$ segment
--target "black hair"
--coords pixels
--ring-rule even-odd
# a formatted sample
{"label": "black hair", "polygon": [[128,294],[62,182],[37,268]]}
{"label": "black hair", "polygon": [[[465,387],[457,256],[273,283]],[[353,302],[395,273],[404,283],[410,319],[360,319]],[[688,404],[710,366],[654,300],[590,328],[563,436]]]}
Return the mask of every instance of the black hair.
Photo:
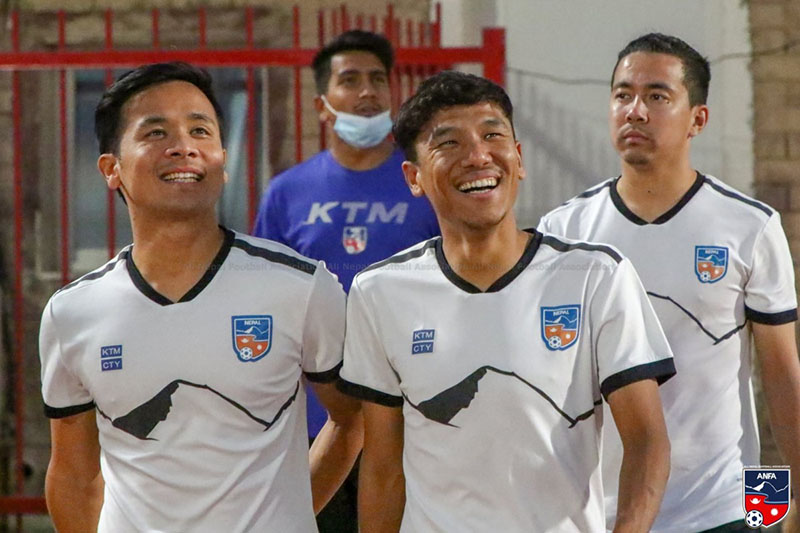
{"label": "black hair", "polygon": [[113,153],[118,155],[122,128],[122,108],[129,99],[150,86],[171,81],[184,81],[195,85],[208,99],[215,110],[220,127],[220,135],[222,136],[223,115],[222,110],[213,92],[211,76],[205,69],[182,62],[168,62],[144,65],[123,74],[109,87],[105,91],[95,109],[95,133],[98,140],[100,154]]}
{"label": "black hair", "polygon": [[382,35],[360,30],[351,30],[341,34],[317,52],[312,61],[312,66],[317,93],[321,95],[326,93],[331,74],[331,60],[334,55],[350,51],[363,51],[371,53],[376,56],[386,69],[387,74],[391,71],[394,61],[394,55],[391,43]]}
{"label": "black hair", "polygon": [[677,37],[658,33],[651,33],[641,36],[631,41],[619,52],[617,61],[612,72],[611,83],[613,87],[615,73],[618,65],[627,56],[636,52],[657,53],[670,55],[679,59],[683,67],[683,84],[687,88],[690,106],[706,104],[707,100],[711,75],[709,61],[696,50],[684,41]]}
{"label": "black hair", "polygon": [[393,128],[393,132],[396,143],[402,148],[408,161],[416,162],[417,156],[414,144],[421,131],[437,112],[450,107],[483,103],[492,103],[499,106],[511,124],[513,133],[513,107],[509,97],[502,87],[485,78],[457,71],[442,71],[423,81],[414,95],[403,103],[399,110]]}

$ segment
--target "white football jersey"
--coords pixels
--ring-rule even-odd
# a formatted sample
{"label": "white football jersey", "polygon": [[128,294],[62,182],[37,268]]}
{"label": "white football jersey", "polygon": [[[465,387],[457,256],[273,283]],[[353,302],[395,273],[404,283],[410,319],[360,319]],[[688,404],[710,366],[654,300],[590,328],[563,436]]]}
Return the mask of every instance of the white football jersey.
{"label": "white football jersey", "polygon": [[44,309],[40,337],[43,393],[47,416],[58,418],[96,409],[105,492],[99,531],[107,533],[160,532],[226,532],[276,531],[305,533],[317,530],[311,502],[304,392],[300,373],[313,381],[335,381],[342,358],[345,304],[343,289],[322,264],[308,259],[279,244],[225,230],[224,245],[201,281],[175,304],[156,292],[138,272],[129,246],[106,265],[59,290]]}
{"label": "white football jersey", "polygon": [[348,297],[348,321],[342,377],[344,390],[362,399],[403,409],[404,425],[403,465],[406,483],[406,502],[401,532],[599,531],[604,525],[599,459],[603,396],[637,380],[653,378],[663,382],[674,373],[670,350],[632,265],[611,248],[534,233],[520,261],[484,293],[455,274],[445,259],[440,238],[429,240],[358,273]]}
{"label": "white football jersey", "polygon": [[[750,335],[745,323],[749,320],[767,324],[780,324],[796,320],[796,302],[792,261],[778,214],[769,207],[746,196],[711,177],[698,173],[696,182],[676,206],[649,224],[626,208],[616,189],[617,178],[605,181],[550,212],[541,220],[539,229],[572,238],[611,243],[633,262],[675,354],[676,377],[660,389],[671,443],[671,472],[662,508],[652,531],[682,533],[707,529],[742,518],[742,467],[760,464],[759,446],[751,379]],[[607,431],[604,444],[604,482],[609,528],[613,525],[616,511],[617,475],[622,450],[618,435]]]}

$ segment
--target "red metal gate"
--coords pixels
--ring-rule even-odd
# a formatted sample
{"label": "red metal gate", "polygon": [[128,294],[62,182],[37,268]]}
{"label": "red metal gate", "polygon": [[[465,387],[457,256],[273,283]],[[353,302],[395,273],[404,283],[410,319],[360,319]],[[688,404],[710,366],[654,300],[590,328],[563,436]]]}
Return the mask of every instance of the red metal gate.
{"label": "red metal gate", "polygon": [[[0,53],[0,70],[9,73],[11,84],[11,111],[13,123],[13,185],[14,235],[12,284],[13,296],[12,338],[14,433],[13,494],[0,498],[0,514],[16,515],[19,530],[21,515],[46,513],[44,498],[23,495],[24,484],[23,461],[25,419],[23,401],[26,394],[39,394],[38,390],[25,390],[23,379],[26,361],[36,360],[25,340],[38,333],[38,324],[25,319],[24,311],[28,297],[24,291],[25,259],[22,246],[26,236],[23,213],[23,142],[20,76],[23,71],[48,70],[58,73],[60,145],[59,170],[60,174],[59,201],[60,219],[56,230],[60,241],[60,284],[67,284],[73,277],[70,268],[70,182],[68,134],[68,92],[66,77],[68,70],[104,70],[106,85],[112,82],[112,69],[162,61],[181,60],[207,67],[233,67],[246,69],[247,104],[245,153],[247,185],[247,220],[253,222],[259,196],[256,178],[256,92],[255,69],[262,67],[289,67],[293,69],[294,160],[303,160],[303,113],[301,69],[308,66],[317,49],[300,46],[300,9],[296,5],[292,12],[292,47],[279,49],[258,48],[254,45],[253,8],[244,8],[245,46],[237,49],[216,49],[207,46],[207,9],[196,10],[197,24],[196,47],[191,49],[166,49],[161,47],[159,10],[150,11],[152,40],[150,49],[122,50],[115,47],[113,10],[105,11],[105,48],[92,51],[71,51],[66,48],[67,16],[62,12],[57,14],[58,40],[54,50],[22,50],[20,43],[20,13],[10,13],[11,51]],[[441,47],[441,10],[438,5],[434,22],[417,22],[399,19],[390,4],[384,17],[351,15],[344,5],[339,8],[317,12],[317,45],[323,44],[329,37],[352,28],[361,28],[384,33],[395,45],[397,65],[392,73],[394,107],[413,92],[420,81],[431,73],[456,64],[473,63],[482,65],[484,76],[504,85],[505,61],[505,37],[503,29],[484,29],[480,47]],[[110,258],[116,253],[115,195],[109,190],[107,197],[107,251]],[[325,147],[325,131],[320,133],[319,147]]]}

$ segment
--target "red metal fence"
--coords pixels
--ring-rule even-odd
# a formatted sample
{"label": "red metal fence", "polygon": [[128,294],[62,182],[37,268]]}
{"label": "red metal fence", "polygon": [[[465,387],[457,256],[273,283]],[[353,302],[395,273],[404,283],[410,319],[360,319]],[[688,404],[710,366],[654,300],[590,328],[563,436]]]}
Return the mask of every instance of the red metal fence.
{"label": "red metal fence", "polygon": [[[23,402],[25,394],[39,394],[38,390],[24,390],[23,379],[26,361],[34,358],[26,356],[26,324],[23,311],[25,307],[23,242],[26,237],[24,223],[22,137],[23,112],[20,82],[21,71],[44,70],[58,73],[59,160],[59,227],[55,229],[60,240],[60,283],[65,284],[74,278],[70,268],[70,155],[68,139],[68,89],[66,80],[67,70],[104,70],[106,85],[113,80],[112,69],[162,61],[181,60],[208,67],[233,67],[246,69],[247,103],[245,153],[247,184],[247,221],[253,221],[259,197],[256,176],[256,88],[255,69],[265,67],[289,67],[293,69],[294,159],[303,160],[303,110],[301,70],[309,65],[317,48],[302,47],[300,36],[300,8],[295,6],[292,13],[292,47],[279,49],[255,47],[252,8],[244,8],[245,46],[235,49],[217,49],[209,47],[207,41],[207,10],[203,8],[196,10],[197,26],[196,47],[189,49],[166,49],[161,46],[159,10],[152,10],[151,48],[134,50],[116,48],[114,36],[114,11],[105,11],[105,47],[99,50],[73,51],[66,47],[67,17],[63,11],[57,14],[58,40],[54,50],[22,50],[20,43],[20,13],[10,13],[11,51],[0,52],[0,70],[9,73],[11,78],[11,111],[13,122],[13,205],[14,212],[13,283],[13,335],[14,461],[14,495],[0,498],[0,515],[9,514],[19,515],[46,513],[43,497],[24,497],[23,457],[25,420]],[[481,46],[467,47],[441,47],[441,10],[437,5],[435,21],[417,22],[398,18],[390,4],[384,17],[351,15],[345,6],[331,10],[320,10],[317,14],[317,44],[321,45],[334,35],[352,28],[361,28],[384,33],[395,46],[397,64],[392,74],[394,107],[413,93],[420,80],[436,71],[465,63],[481,64],[486,77],[503,85],[505,68],[505,38],[503,29],[483,29]],[[107,250],[110,258],[116,253],[115,195],[109,190],[107,197]],[[321,131],[319,139],[320,150],[325,147],[325,132]]]}

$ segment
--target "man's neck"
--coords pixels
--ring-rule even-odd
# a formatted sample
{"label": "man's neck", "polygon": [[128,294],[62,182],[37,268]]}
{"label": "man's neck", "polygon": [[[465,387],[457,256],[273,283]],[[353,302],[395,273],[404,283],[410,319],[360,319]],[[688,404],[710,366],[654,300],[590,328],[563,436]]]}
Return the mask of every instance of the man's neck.
{"label": "man's neck", "polygon": [[454,231],[443,226],[442,231],[443,240],[442,244],[444,253],[449,265],[458,276],[483,291],[487,289],[510,270],[521,258],[532,235],[519,229],[512,217],[511,224],[502,224],[485,231]]}
{"label": "man's neck", "polygon": [[337,162],[344,167],[350,170],[361,171],[370,170],[379,166],[385,162],[394,150],[393,142],[387,138],[379,144],[373,147],[364,149],[351,146],[343,141],[333,132],[329,137],[329,149],[332,155]]}
{"label": "man's neck", "polygon": [[679,167],[646,168],[636,167],[623,163],[623,169],[621,178],[617,184],[617,191],[628,209],[645,221],[652,222],[675,206],[688,191],[696,181],[696,172],[688,163]]}
{"label": "man's neck", "polygon": [[172,301],[177,301],[191,289],[205,274],[221,247],[224,240],[224,232],[218,227],[216,219],[206,217],[203,221],[187,220],[149,224],[138,222],[132,223],[134,236],[133,259],[137,268],[146,281],[158,292]]}

